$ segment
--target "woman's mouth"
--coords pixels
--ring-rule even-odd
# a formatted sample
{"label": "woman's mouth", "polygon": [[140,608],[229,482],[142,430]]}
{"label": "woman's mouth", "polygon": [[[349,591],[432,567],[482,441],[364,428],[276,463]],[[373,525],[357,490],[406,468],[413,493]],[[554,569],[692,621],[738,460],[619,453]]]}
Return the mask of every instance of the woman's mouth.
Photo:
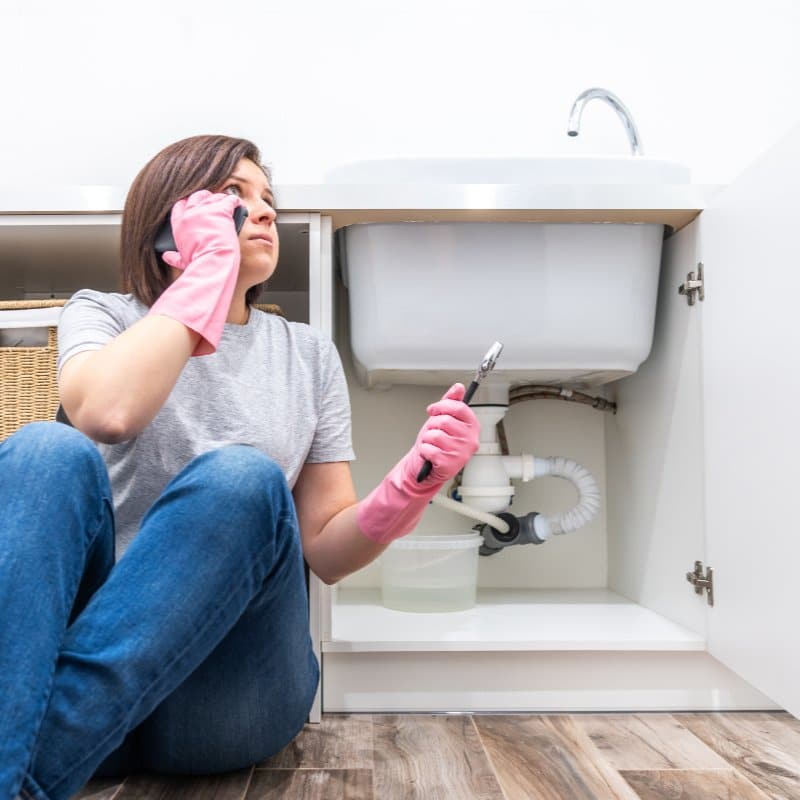
{"label": "woman's mouth", "polygon": [[254,237],[250,237],[250,241],[255,241],[265,245],[271,246],[273,245],[273,241],[270,237],[266,236],[258,236]]}

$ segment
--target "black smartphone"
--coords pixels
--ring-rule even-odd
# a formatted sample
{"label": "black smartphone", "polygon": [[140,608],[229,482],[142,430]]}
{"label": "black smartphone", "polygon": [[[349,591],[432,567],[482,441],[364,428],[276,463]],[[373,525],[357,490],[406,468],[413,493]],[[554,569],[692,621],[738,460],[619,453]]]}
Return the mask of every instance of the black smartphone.
{"label": "black smartphone", "polygon": [[[178,249],[174,239],[169,215],[156,235],[154,243],[154,249],[160,258],[166,251],[177,251]],[[248,215],[248,211],[245,207],[240,205],[235,208],[233,212],[233,218],[237,235],[240,232],[244,222]]]}

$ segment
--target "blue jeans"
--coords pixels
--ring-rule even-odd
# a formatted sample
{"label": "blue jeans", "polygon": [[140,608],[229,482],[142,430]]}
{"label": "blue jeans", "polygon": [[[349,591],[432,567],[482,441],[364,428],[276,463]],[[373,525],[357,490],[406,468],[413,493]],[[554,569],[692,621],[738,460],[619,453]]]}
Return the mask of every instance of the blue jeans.
{"label": "blue jeans", "polygon": [[95,444],[79,431],[55,421],[27,424],[0,445],[0,800],[21,796],[41,800],[69,798],[91,778],[143,771],[177,774],[210,774],[243,768],[280,751],[303,727],[318,686],[319,668],[309,635],[307,594],[297,521],[292,497],[280,468],[254,446],[228,445],[194,458],[166,487],[144,517],[136,537],[115,565],[112,493],[105,464]]}

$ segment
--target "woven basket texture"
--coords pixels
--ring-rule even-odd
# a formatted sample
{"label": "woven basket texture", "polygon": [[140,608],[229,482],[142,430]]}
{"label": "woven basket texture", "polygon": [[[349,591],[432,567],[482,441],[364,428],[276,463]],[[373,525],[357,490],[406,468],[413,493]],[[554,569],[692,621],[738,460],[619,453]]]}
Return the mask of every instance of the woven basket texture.
{"label": "woven basket texture", "polygon": [[[48,342],[45,346],[22,347],[0,347],[0,441],[4,440],[20,427],[29,422],[54,419],[59,403],[56,381],[57,329],[53,326],[48,328]],[[0,328],[2,324],[2,310],[24,310],[59,306],[63,306],[66,300],[23,301],[0,301]]]}

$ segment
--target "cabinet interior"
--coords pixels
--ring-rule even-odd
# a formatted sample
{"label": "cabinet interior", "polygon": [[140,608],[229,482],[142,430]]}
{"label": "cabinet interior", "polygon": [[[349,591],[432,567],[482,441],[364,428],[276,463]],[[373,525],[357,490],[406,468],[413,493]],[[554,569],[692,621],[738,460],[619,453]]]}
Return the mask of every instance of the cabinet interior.
{"label": "cabinet interior", "polygon": [[[619,407],[616,416],[581,404],[550,400],[529,401],[510,407],[504,422],[511,455],[566,456],[589,468],[600,485],[602,506],[587,526],[539,545],[514,546],[478,561],[478,603],[472,611],[438,614],[389,611],[380,604],[380,559],[333,586],[330,631],[322,650],[351,651],[402,644],[404,650],[449,647],[524,648],[706,649],[706,602],[685,579],[695,560],[703,560],[702,444],[699,323],[702,305],[690,307],[676,289],[696,263],[696,222],[665,239],[662,255],[658,303],[652,352],[634,375],[587,391],[613,399]],[[365,390],[355,378],[348,334],[348,291],[336,280],[336,339],[350,386],[356,459],[351,465],[358,495],[365,496],[409,448],[425,418],[425,407],[448,387],[395,386],[385,391]],[[566,481],[548,477],[516,485],[513,513],[564,511],[575,503],[575,491]],[[470,519],[437,506],[429,506],[419,528],[425,532],[469,531]]]}

